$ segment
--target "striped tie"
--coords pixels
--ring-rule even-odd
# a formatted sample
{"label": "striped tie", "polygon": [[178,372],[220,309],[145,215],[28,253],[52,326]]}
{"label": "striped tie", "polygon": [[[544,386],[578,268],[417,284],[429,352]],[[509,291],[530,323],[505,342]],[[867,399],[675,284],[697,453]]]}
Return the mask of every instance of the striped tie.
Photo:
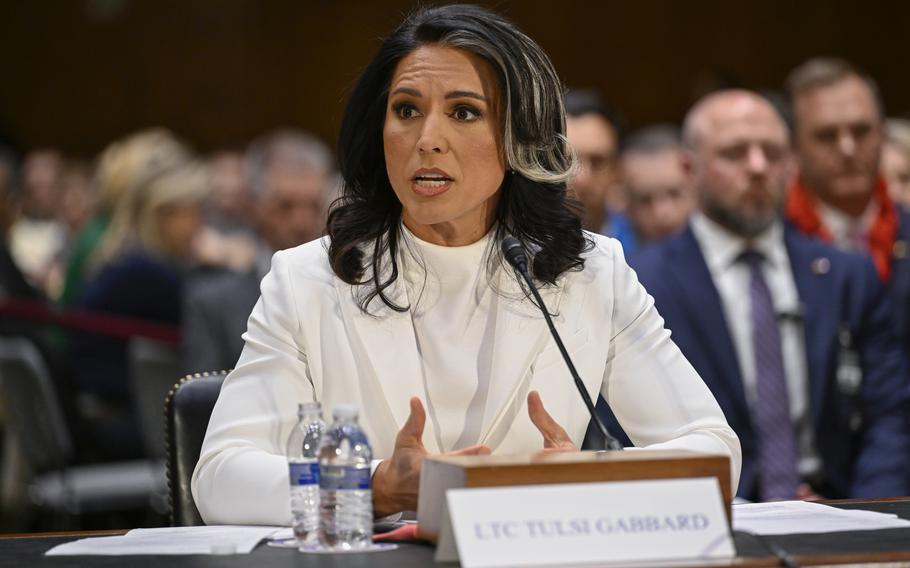
{"label": "striped tie", "polygon": [[797,452],[794,428],[791,421],[789,399],[783,363],[780,332],[770,292],[763,276],[761,268],[764,256],[754,251],[746,251],[739,257],[751,269],[750,289],[752,336],[756,367],[757,399],[753,412],[754,423],[758,432],[760,495],[763,501],[795,498],[799,482],[797,470]]}

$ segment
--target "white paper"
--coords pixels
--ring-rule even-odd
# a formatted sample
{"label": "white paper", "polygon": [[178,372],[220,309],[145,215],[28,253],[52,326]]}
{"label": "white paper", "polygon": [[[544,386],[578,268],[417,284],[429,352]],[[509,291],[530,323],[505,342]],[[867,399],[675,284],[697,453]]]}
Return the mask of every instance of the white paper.
{"label": "white paper", "polygon": [[264,539],[268,538],[283,527],[265,526],[197,526],[193,527],[179,527],[135,529],[122,536],[117,536],[86,538],[59,545],[45,552],[50,556],[89,555],[171,555],[248,554]]}
{"label": "white paper", "polygon": [[910,521],[902,519],[896,515],[863,510],[843,509],[817,503],[801,501],[785,501],[779,502],[733,505],[733,529],[760,535],[809,534],[847,531],[870,530],[910,527]]}

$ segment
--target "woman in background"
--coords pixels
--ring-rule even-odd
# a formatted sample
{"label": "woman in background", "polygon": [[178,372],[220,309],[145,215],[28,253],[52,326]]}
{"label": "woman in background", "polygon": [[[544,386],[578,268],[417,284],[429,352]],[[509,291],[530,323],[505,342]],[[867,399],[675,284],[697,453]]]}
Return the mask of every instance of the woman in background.
{"label": "woman in background", "polygon": [[[180,324],[182,284],[185,271],[192,260],[193,241],[201,226],[202,204],[208,193],[209,183],[207,172],[199,163],[191,159],[182,145],[168,137],[154,143],[148,156],[155,156],[133,171],[136,176],[124,181],[128,190],[116,206],[110,224],[93,258],[94,271],[86,283],[76,306],[93,312],[104,313],[176,326]],[[96,444],[97,458],[116,459],[143,457],[144,451],[130,393],[127,340],[95,334],[80,333],[73,339],[73,350],[76,386],[80,394],[80,407],[87,413]]]}

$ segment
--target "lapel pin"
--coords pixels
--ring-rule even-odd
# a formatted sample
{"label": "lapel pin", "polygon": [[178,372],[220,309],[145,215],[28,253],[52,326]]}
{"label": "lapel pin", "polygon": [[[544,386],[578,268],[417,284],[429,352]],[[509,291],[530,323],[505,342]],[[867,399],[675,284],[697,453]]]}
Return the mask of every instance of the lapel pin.
{"label": "lapel pin", "polygon": [[903,259],[908,257],[908,243],[903,240],[897,240],[894,244],[892,249],[892,253],[893,257],[899,259]]}
{"label": "lapel pin", "polygon": [[819,275],[823,275],[827,274],[830,270],[831,266],[830,261],[827,257],[818,257],[812,261],[811,265],[811,269],[814,274]]}

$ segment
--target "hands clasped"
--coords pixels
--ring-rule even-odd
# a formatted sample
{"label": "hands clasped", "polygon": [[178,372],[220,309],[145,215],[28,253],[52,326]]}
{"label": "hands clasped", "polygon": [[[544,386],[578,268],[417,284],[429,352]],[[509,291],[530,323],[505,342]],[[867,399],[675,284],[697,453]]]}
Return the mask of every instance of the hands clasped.
{"label": "hands clasped", "polygon": [[[426,420],[426,414],[422,404],[418,398],[412,397],[410,401],[410,415],[396,437],[395,446],[391,457],[381,462],[373,477],[373,494],[374,514],[379,517],[406,510],[416,510],[420,476],[423,459],[430,455],[422,443],[422,437]],[[573,451],[577,449],[566,432],[546,411],[538,393],[533,390],[528,396],[528,412],[531,420],[543,436],[543,452],[564,451]],[[489,454],[491,449],[484,445],[475,445],[466,448],[442,454],[446,456],[475,455]]]}

